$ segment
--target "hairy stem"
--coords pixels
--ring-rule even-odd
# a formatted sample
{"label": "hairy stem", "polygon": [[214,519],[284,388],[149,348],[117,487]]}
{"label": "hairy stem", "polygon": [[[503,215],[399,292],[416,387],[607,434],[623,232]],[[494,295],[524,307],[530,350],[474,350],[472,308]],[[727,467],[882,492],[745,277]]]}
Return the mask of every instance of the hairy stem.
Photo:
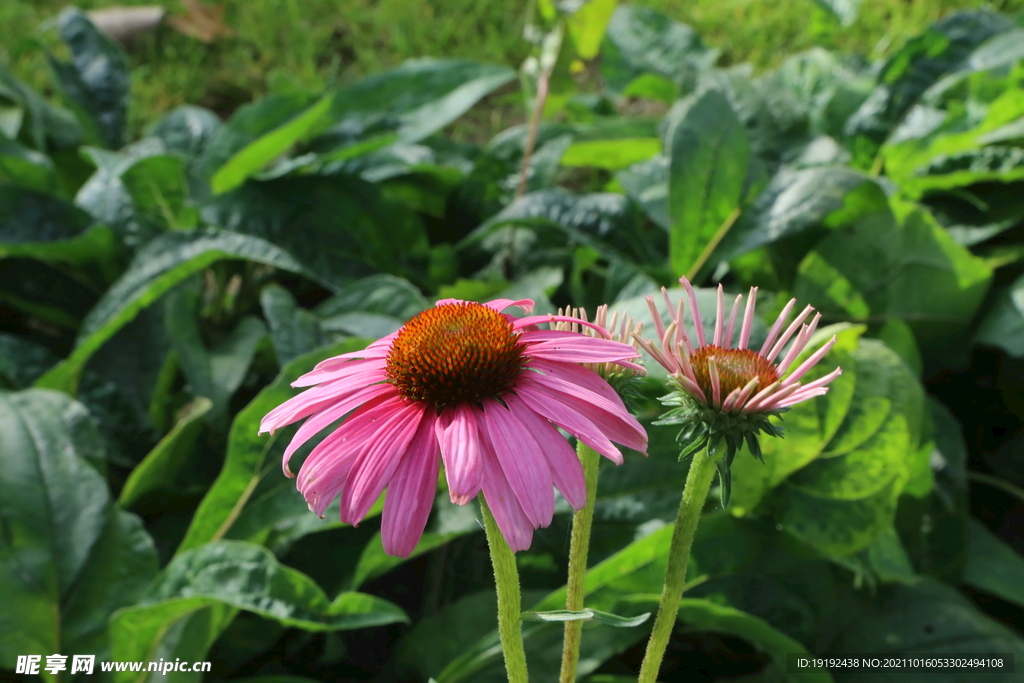
{"label": "hairy stem", "polygon": [[519,579],[515,556],[508,545],[487,505],[482,493],[479,497],[487,540],[495,576],[498,605],[498,627],[509,683],[528,683],[527,665],[521,630],[521,600]]}
{"label": "hairy stem", "polygon": [[693,539],[716,469],[714,461],[703,452],[694,454],[683,492],[671,542],[667,571],[660,604],[640,672],[638,683],[656,683],[662,661],[676,620],[686,576],[686,571]]}
{"label": "hairy stem", "polygon": [[[586,505],[574,514],[571,536],[567,589],[566,609],[572,611],[581,611],[584,607],[584,585],[598,480],[600,457],[598,453],[580,441],[577,448],[577,454],[583,467],[586,484]],[[583,620],[565,621],[562,659],[560,677],[560,683],[575,683],[579,660]]]}

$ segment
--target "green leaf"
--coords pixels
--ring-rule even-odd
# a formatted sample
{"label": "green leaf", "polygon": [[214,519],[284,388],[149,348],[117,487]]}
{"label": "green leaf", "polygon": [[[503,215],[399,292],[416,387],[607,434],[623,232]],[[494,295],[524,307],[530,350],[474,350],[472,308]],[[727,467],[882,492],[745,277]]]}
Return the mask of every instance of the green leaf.
{"label": "green leaf", "polygon": [[614,171],[648,160],[661,152],[661,140],[656,138],[626,139],[582,141],[572,143],[560,159],[563,166],[576,167],[591,167]]}
{"label": "green leaf", "polygon": [[925,210],[914,208],[898,226],[882,221],[859,221],[846,229],[834,232],[819,242],[815,249],[801,262],[793,290],[794,296],[813,305],[823,314],[855,320],[898,318],[910,325],[923,348],[936,348],[960,334],[973,318],[989,287],[992,272],[984,262],[953,241]]}
{"label": "green leaf", "polygon": [[49,54],[48,58],[59,87],[67,98],[90,118],[100,139],[108,149],[117,149],[123,144],[126,134],[127,112],[130,83],[130,65],[127,57],[120,47],[100,32],[79,9],[72,7],[61,12],[56,21],[62,38],[70,48],[73,58],[70,63],[61,62]]}
{"label": "green leaf", "polygon": [[[971,653],[975,656],[1012,656],[1018,661],[1024,653],[1024,643],[1018,634],[979,611],[974,604],[953,588],[932,579],[924,579],[911,586],[897,586],[882,588],[873,604],[853,600],[835,615],[839,618],[828,626],[835,635],[830,643],[824,643],[820,654],[869,653],[879,657],[926,656],[951,657]],[[905,671],[881,669],[863,669],[858,671],[844,671],[840,680],[846,683],[923,683],[937,678],[933,671]],[[985,679],[1006,683],[1017,680],[1019,674],[1011,672],[985,674]]]}
{"label": "green leaf", "polygon": [[0,130],[0,182],[7,183],[20,188],[45,193],[54,193],[58,187],[58,180],[53,162],[43,154],[24,147],[4,134]]}
{"label": "green leaf", "polygon": [[963,579],[968,585],[1024,608],[1024,558],[985,525],[973,517],[968,517],[967,553]]}
{"label": "green leaf", "polygon": [[641,625],[647,621],[651,615],[651,611],[632,617],[625,617],[610,613],[598,610],[590,610],[594,621],[603,624],[619,628],[630,628]]}
{"label": "green leaf", "polygon": [[601,75],[611,92],[620,92],[637,77],[645,72],[652,72],[667,77],[685,88],[684,92],[692,88],[700,72],[711,67],[718,58],[719,50],[706,48],[694,30],[689,26],[673,21],[665,15],[652,9],[636,5],[623,5],[616,9],[608,26],[601,61]]}
{"label": "green leaf", "polygon": [[851,136],[861,135],[876,143],[881,143],[896,124],[930,86],[945,74],[956,68],[980,45],[994,36],[1013,27],[1007,18],[984,11],[962,11],[942,19],[920,35],[913,38],[885,62],[878,77],[878,85],[868,98],[846,123],[845,132]]}
{"label": "green leaf", "polygon": [[[350,175],[285,177],[261,182],[251,181],[232,191],[218,196],[203,208],[202,215],[207,222],[238,233],[263,239],[284,249],[322,281],[336,289],[350,282],[352,278],[379,272],[407,275],[427,256],[428,244],[425,229],[415,214],[405,206],[386,197],[378,186]],[[294,197],[305,197],[303,202],[295,202]]]}
{"label": "green leaf", "polygon": [[316,314],[323,318],[350,312],[365,312],[381,314],[404,321],[430,307],[430,303],[413,284],[404,279],[390,275],[378,274],[359,279],[338,289],[333,296],[316,307]]}
{"label": "green leaf", "polygon": [[384,552],[380,534],[376,534],[372,540],[365,546],[360,556],[350,583],[351,589],[355,590],[367,582],[384,574],[408,560],[431,551],[447,543],[476,529],[448,533],[424,533],[412,553],[406,558],[394,557]]}
{"label": "green leaf", "polygon": [[768,186],[742,215],[735,225],[725,236],[714,253],[714,260],[731,260],[762,246],[810,232],[815,229],[835,229],[860,221],[891,220],[891,214],[885,194],[872,179],[852,169],[826,166],[794,170],[784,169],[774,176]]}
{"label": "green leaf", "polygon": [[20,336],[0,332],[0,388],[13,390],[26,388],[49,367],[55,363],[56,359],[53,353],[46,348]]}
{"label": "green leaf", "polygon": [[832,678],[827,671],[788,673],[788,654],[808,654],[802,644],[776,629],[767,621],[729,606],[721,605],[705,599],[683,598],[680,604],[678,618],[686,632],[711,632],[724,633],[741,638],[752,644],[757,650],[768,655],[777,671],[782,674],[789,683],[832,683]]}
{"label": "green leaf", "polygon": [[80,372],[87,361],[103,344],[142,310],[152,304],[172,288],[209,265],[223,259],[244,259],[298,273],[305,273],[303,267],[281,249],[261,239],[229,232],[208,229],[186,233],[171,233],[152,241],[139,251],[126,272],[105,293],[83,322],[75,348],[68,357],[38,380],[37,386],[75,393]]}
{"label": "green leaf", "polygon": [[588,0],[567,19],[569,33],[576,48],[577,53],[581,59],[588,60],[595,58],[599,52],[601,43],[610,20],[617,5],[617,0]]}
{"label": "green leaf", "polygon": [[58,264],[83,265],[97,262],[105,274],[110,271],[117,253],[117,246],[110,230],[106,226],[95,225],[87,213],[55,197],[10,186],[0,185],[0,258],[31,258]]}
{"label": "green leaf", "polygon": [[1000,348],[1015,357],[1024,357],[1024,276],[1020,276],[998,294],[993,304],[982,319],[975,332],[974,342]]}
{"label": "green leaf", "polygon": [[[0,470],[0,514],[4,527],[0,540],[0,622],[17,624],[17,628],[4,628],[4,637],[0,641],[0,667],[13,670],[17,656],[28,653],[99,652],[105,650],[107,617],[115,610],[135,601],[158,569],[154,545],[137,517],[118,509],[111,501],[104,478],[96,468],[104,458],[100,439],[85,407],[61,394],[36,389],[16,393],[0,392],[0,456],[5,464]],[[57,681],[57,677],[43,673],[44,680]]]}
{"label": "green leaf", "polygon": [[[287,626],[316,631],[347,630],[407,621],[406,613],[391,603],[370,595],[352,592],[343,593],[331,603],[313,580],[304,574],[279,563],[270,552],[261,547],[236,541],[219,541],[178,555],[158,576],[139,605],[116,612],[111,622],[112,660],[149,660],[167,629],[182,618],[205,607],[222,604],[254,613]],[[126,681],[140,680],[140,676],[127,672],[116,679]]]}
{"label": "green leaf", "polygon": [[210,181],[213,192],[218,195],[231,190],[240,185],[270,162],[289,150],[292,146],[301,141],[323,120],[332,103],[331,97],[324,97],[319,102],[281,126],[261,136],[238,151],[216,170]]}
{"label": "green leaf", "polygon": [[[258,436],[259,424],[265,414],[296,394],[289,384],[324,359],[364,348],[367,342],[362,340],[346,340],[301,356],[285,365],[278,377],[235,416],[229,435],[224,465],[218,477],[198,507],[184,538],[178,549],[178,554],[222,538],[242,512],[262,479],[268,475],[278,476],[275,456],[283,451],[283,430],[274,435]],[[294,490],[290,492],[297,501],[302,497]],[[287,481],[288,488],[294,489],[294,485]]]}
{"label": "green leaf", "polygon": [[344,146],[369,134],[396,133],[398,142],[412,142],[420,140],[449,124],[467,111],[480,99],[515,78],[515,72],[507,67],[462,60],[417,59],[408,61],[393,69],[369,76],[337,91],[327,117],[331,127],[312,143],[314,150],[325,152]]}
{"label": "green leaf", "polygon": [[691,271],[733,213],[740,208],[750,155],[750,144],[745,130],[728,100],[720,93],[712,90],[707,92],[694,102],[674,128],[667,146],[670,151],[668,213],[670,221],[670,260],[673,274],[695,276]]}
{"label": "green leaf", "polygon": [[122,507],[129,508],[140,499],[172,483],[175,476],[190,455],[203,426],[202,418],[214,407],[212,401],[201,396],[182,408],[175,426],[160,441],[138,466],[133,469],[123,487],[118,502]]}
{"label": "green leaf", "polygon": [[269,325],[272,342],[280,365],[284,365],[298,356],[311,351],[323,345],[327,336],[322,329],[320,319],[310,311],[300,308],[288,290],[276,284],[271,284],[261,289],[260,300],[262,312]]}
{"label": "green leaf", "polygon": [[147,131],[147,136],[158,138],[162,141],[167,151],[179,154],[189,161],[190,165],[201,155],[223,124],[218,116],[210,110],[191,105],[184,105],[170,111],[154,123]]}
{"label": "green leaf", "polygon": [[189,191],[185,173],[185,164],[178,156],[167,154],[150,156],[135,162],[120,175],[120,179],[131,198],[139,220],[158,227],[160,231],[192,229],[196,226],[198,214],[195,208],[188,203]]}
{"label": "green leaf", "polygon": [[538,612],[532,611],[522,612],[521,617],[522,621],[549,622],[562,622],[591,619],[595,616],[593,611],[587,610],[577,611],[563,610],[552,610],[548,611]]}
{"label": "green leaf", "polygon": [[207,349],[204,344],[196,320],[198,292],[194,298],[184,291],[172,296],[166,309],[168,334],[180,366],[191,386],[193,394],[205,397],[213,401],[209,419],[217,421],[226,417],[230,400],[241,385],[252,362],[258,347],[267,337],[267,328],[261,320],[253,316],[245,316],[227,335],[211,348]]}
{"label": "green leaf", "polygon": [[814,3],[831,14],[838,19],[843,26],[849,26],[856,20],[861,2],[861,0],[814,0]]}

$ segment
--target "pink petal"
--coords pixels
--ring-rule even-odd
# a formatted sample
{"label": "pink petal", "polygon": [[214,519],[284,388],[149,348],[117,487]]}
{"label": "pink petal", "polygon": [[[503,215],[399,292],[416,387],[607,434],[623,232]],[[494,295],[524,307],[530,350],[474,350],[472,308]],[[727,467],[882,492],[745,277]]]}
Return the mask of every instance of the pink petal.
{"label": "pink petal", "polygon": [[756,303],[757,287],[752,287],[750,291],[742,322],[740,340],[737,348],[742,350],[747,348],[751,332]]}
{"label": "pink petal", "polygon": [[349,419],[317,446],[303,464],[296,482],[297,489],[301,492],[316,514],[321,515],[344,487],[353,466],[367,450],[373,447],[381,431],[403,407],[401,399],[376,400],[365,404],[358,413]]}
{"label": "pink petal", "polygon": [[598,332],[603,338],[607,339],[612,336],[607,330],[593,323],[588,322],[581,319],[569,316],[568,315],[539,315],[516,319],[512,321],[513,326],[513,330],[519,330],[523,328],[544,323],[567,322],[574,323],[591,328]]}
{"label": "pink petal", "polygon": [[446,409],[435,423],[435,432],[445,466],[451,502],[461,505],[468,503],[480,491],[481,472],[479,436],[476,411],[469,405],[461,404],[453,409]]}
{"label": "pink petal", "polygon": [[691,284],[685,277],[680,280],[687,292],[691,305],[691,315],[693,319],[697,341],[698,341],[698,347],[705,346],[706,344],[702,320],[698,306],[696,296]]}
{"label": "pink petal", "polygon": [[540,359],[531,359],[530,365],[542,373],[528,373],[530,378],[562,395],[567,395],[575,399],[573,405],[584,404],[587,415],[596,416],[589,418],[597,425],[614,441],[640,452],[646,452],[647,436],[642,426],[628,411],[615,391],[593,371],[577,365],[551,362]]}
{"label": "pink petal", "polygon": [[486,436],[482,441],[483,449],[483,474],[482,490],[488,506],[503,536],[513,552],[526,550],[530,547],[535,526],[527,516],[504,474],[494,451]]}
{"label": "pink petal", "polygon": [[786,343],[795,332],[800,328],[803,321],[814,309],[808,304],[805,308],[790,325],[780,339],[772,347],[766,358],[770,361],[774,360],[784,347]]}
{"label": "pink petal", "polygon": [[719,284],[717,292],[716,311],[716,315],[713,341],[713,345],[721,347],[722,343],[723,325],[725,316],[724,311],[724,291],[723,286]]}
{"label": "pink petal", "polygon": [[528,346],[523,352],[524,356],[536,357],[569,363],[587,363],[624,361],[636,358],[640,355],[632,345],[611,340],[588,337],[583,335],[576,335],[576,339],[570,339],[542,342]]}
{"label": "pink petal", "polygon": [[386,360],[378,358],[371,359],[329,359],[319,364],[311,371],[301,376],[290,385],[295,388],[307,387],[337,380],[344,379],[375,368],[386,369]]}
{"label": "pink petal", "polygon": [[519,336],[519,341],[523,343],[536,343],[569,339],[577,339],[581,337],[590,338],[580,332],[576,332],[561,330],[542,330],[541,329],[524,332]]}
{"label": "pink petal", "polygon": [[796,299],[792,298],[786,305],[774,323],[768,334],[760,352],[761,355],[766,357],[783,325],[784,325],[796,303]]}
{"label": "pink petal", "polygon": [[425,412],[424,405],[409,402],[403,411],[382,428],[370,443],[370,447],[360,454],[353,465],[341,497],[341,518],[344,523],[355,524],[361,520],[380,496],[401,460],[402,455],[415,434]]}
{"label": "pink petal", "polygon": [[428,409],[389,483],[383,511],[381,532],[383,546],[386,553],[393,556],[406,557],[414,550],[421,537],[431,510],[437,485],[437,476],[439,465],[439,452],[434,431],[435,416]]}
{"label": "pink petal", "polygon": [[548,466],[555,486],[575,510],[581,509],[586,503],[587,492],[585,479],[582,465],[574,450],[553,425],[514,394],[507,394],[504,399],[510,410],[543,447],[542,450],[547,459]]}
{"label": "pink petal", "polygon": [[834,335],[831,339],[806,360],[791,374],[783,380],[783,386],[787,386],[796,382],[826,355],[836,343],[836,338]]}
{"label": "pink petal", "polygon": [[659,338],[663,337],[665,332],[665,327],[660,314],[655,304],[653,295],[645,297],[652,320],[654,323]]}
{"label": "pink petal", "polygon": [[316,434],[354,409],[374,398],[388,394],[393,394],[397,396],[397,390],[390,384],[383,383],[368,386],[350,394],[336,403],[310,416],[297,431],[285,451],[282,462],[285,474],[290,476],[289,463],[291,457],[297,449]]}
{"label": "pink petal", "polygon": [[494,399],[487,399],[484,403],[484,417],[477,422],[482,433],[486,433],[493,448],[505,477],[534,527],[546,526],[550,524],[554,512],[553,482],[543,449],[516,416]]}
{"label": "pink petal", "polygon": [[731,346],[733,338],[735,324],[740,304],[743,298],[741,294],[737,296],[731,309],[729,320],[725,334],[723,348],[728,348]]}
{"label": "pink petal", "polygon": [[708,370],[712,391],[712,406],[721,408],[721,386],[715,358],[713,356],[708,358]]}
{"label": "pink petal", "polygon": [[322,409],[354,392],[385,379],[384,369],[377,367],[354,375],[348,378],[323,384],[308,390],[290,399],[270,412],[262,419],[259,433],[270,432],[304,418]]}
{"label": "pink petal", "polygon": [[591,448],[618,464],[622,464],[623,457],[620,451],[592,420],[570,407],[564,399],[564,395],[532,380],[530,375],[526,375],[517,387],[518,396],[537,413],[558,425]]}
{"label": "pink petal", "polygon": [[528,314],[532,312],[534,308],[534,301],[527,299],[516,300],[506,299],[499,299],[484,303],[451,298],[436,301],[435,306],[469,303],[478,303],[500,313],[505,309],[512,306],[519,307],[523,312]]}

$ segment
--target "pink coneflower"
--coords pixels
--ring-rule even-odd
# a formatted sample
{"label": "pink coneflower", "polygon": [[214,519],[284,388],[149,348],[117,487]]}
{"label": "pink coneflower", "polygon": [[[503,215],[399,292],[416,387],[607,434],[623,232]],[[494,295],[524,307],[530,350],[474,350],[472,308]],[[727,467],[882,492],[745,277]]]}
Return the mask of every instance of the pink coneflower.
{"label": "pink coneflower", "polygon": [[382,520],[383,546],[388,554],[407,557],[420,539],[433,502],[440,457],[444,463],[451,501],[464,505],[481,492],[512,550],[528,549],[534,529],[550,524],[554,509],[553,484],[576,510],[585,505],[586,489],[582,468],[574,451],[555,426],[560,427],[618,464],[623,457],[612,441],[645,452],[647,435],[605,380],[578,364],[612,362],[635,368],[636,348],[610,339],[606,330],[597,330],[603,338],[539,328],[538,324],[561,321],[581,322],[566,316],[515,317],[500,312],[512,305],[531,313],[533,301],[496,300],[486,304],[448,299],[414,317],[398,331],[369,345],[366,349],[325,360],[292,385],[312,388],[273,410],[262,420],[260,432],[271,431],[306,418],[284,453],[284,471],[292,477],[287,462],[296,449],[320,431],[348,414],[348,418],[313,450],[301,468],[296,485],[318,516],[341,493],[341,521],[355,525],[365,516],[384,489],[388,489]]}
{"label": "pink coneflower", "polygon": [[[790,370],[795,360],[806,348],[818,325],[820,314],[816,314],[808,325],[803,323],[814,310],[809,305],[783,330],[797,300],[791,300],[777,318],[759,352],[748,348],[753,323],[757,288],[752,288],[744,308],[742,295],[738,295],[726,320],[723,288],[719,286],[713,339],[706,338],[694,290],[687,278],[680,278],[686,290],[696,337],[694,345],[683,325],[685,304],[682,298],[673,307],[665,289],[661,290],[673,322],[665,328],[652,295],[647,300],[660,340],[660,345],[638,338],[642,348],[667,370],[681,392],[668,402],[683,408],[670,414],[667,423],[690,425],[680,438],[688,444],[685,454],[705,446],[716,448],[722,440],[728,449],[726,467],[737,449],[746,442],[755,458],[762,458],[756,436],[759,431],[781,436],[781,430],[767,421],[768,417],[808,399],[827,393],[829,383],[842,373],[840,368],[803,386],[798,381],[827,354],[837,340],[834,336],[797,367]],[[733,345],[736,322],[742,307],[738,344]]]}

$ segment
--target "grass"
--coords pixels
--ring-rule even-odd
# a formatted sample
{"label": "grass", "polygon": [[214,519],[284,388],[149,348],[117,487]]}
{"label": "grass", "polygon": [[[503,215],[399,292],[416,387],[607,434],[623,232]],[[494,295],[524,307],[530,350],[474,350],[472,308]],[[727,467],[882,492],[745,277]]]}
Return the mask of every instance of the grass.
{"label": "grass", "polygon": [[[240,105],[275,89],[296,88],[320,89],[395,65],[408,58],[427,56],[462,57],[517,66],[529,52],[521,32],[527,0],[223,0],[226,22],[235,35],[207,45],[165,27],[137,41],[128,51],[135,66],[133,89],[133,128],[137,131],[164,112],[183,103],[201,104],[227,117]],[[814,46],[877,57],[884,56],[935,20],[954,10],[984,6],[1010,13],[1024,11],[1024,0],[1000,0],[986,3],[958,0],[863,0],[859,18],[853,26],[844,27],[809,0],[645,0],[640,3],[653,7],[695,27],[706,43],[723,49],[723,65],[751,61],[758,69],[771,66],[789,54]],[[0,60],[36,88],[49,93],[49,77],[43,57],[27,37],[40,36],[39,27],[66,6],[67,0],[4,0],[0,5]],[[84,11],[112,6],[153,4],[156,0],[77,0]],[[497,116],[485,112],[475,127],[497,130],[512,123],[504,110]],[[172,15],[184,11],[179,0],[164,3]],[[44,44],[53,44],[53,31],[41,33]]]}

